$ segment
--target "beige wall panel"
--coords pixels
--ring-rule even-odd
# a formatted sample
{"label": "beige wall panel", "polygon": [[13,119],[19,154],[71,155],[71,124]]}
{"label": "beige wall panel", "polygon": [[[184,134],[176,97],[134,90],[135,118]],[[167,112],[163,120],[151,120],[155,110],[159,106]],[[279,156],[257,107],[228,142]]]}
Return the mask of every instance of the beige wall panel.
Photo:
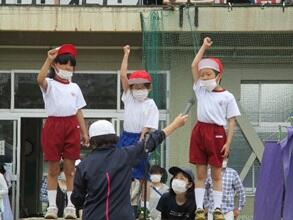
{"label": "beige wall panel", "polygon": [[[77,70],[86,71],[84,70],[98,71],[102,70],[109,71],[115,71],[119,70],[123,54],[122,50],[79,50],[77,60]],[[0,70],[23,69],[40,69],[40,68],[46,57],[46,50],[42,50],[36,49],[30,50],[2,49],[0,52]],[[132,51],[129,61],[129,69],[141,69],[141,51]]]}
{"label": "beige wall panel", "polygon": [[[253,7],[249,8],[245,7],[233,7],[232,11],[227,8],[223,7],[219,8],[212,8],[204,7],[199,10],[199,25],[198,29],[202,31],[246,31],[244,32],[251,31],[292,31],[293,29],[292,16],[293,18],[293,9],[291,6],[287,11],[287,7],[284,13],[281,8],[277,7],[266,7],[263,9],[260,7]],[[209,19],[212,14],[213,18]]]}
{"label": "beige wall panel", "polygon": [[[141,32],[140,12],[147,12],[155,8],[117,7],[59,7],[45,6],[43,7],[11,6],[0,7],[0,30],[31,31],[80,31],[103,32],[111,31],[120,32]],[[279,7],[268,7],[264,9],[260,7],[234,7],[231,12],[225,7],[199,7],[199,22],[198,31],[293,31],[293,25],[292,21],[293,13],[293,7],[286,8],[284,13]],[[162,27],[165,31],[189,31],[190,27],[187,19],[188,13],[184,13],[184,23],[183,27],[179,27],[179,11],[177,7],[174,11],[164,11],[166,26]],[[190,8],[189,12],[193,26],[194,8]],[[210,20],[210,14],[214,16]],[[144,15],[148,16],[148,12]]]}
{"label": "beige wall panel", "polygon": [[[185,63],[171,62],[171,82],[170,105],[170,118],[171,120],[179,114],[183,110],[188,98],[193,94],[192,85],[193,87],[192,77],[191,72],[190,65],[185,65]],[[195,108],[193,105],[192,111],[189,115],[188,121],[184,127],[177,130],[170,138],[169,159],[169,165],[171,166],[175,165],[186,166],[190,166],[189,161],[189,140],[190,136],[195,120]],[[171,60],[177,60],[180,55],[174,54]]]}
{"label": "beige wall panel", "polygon": [[[104,32],[109,31],[115,31],[119,32],[124,31],[134,31],[136,32],[141,30],[140,16],[139,12],[146,10],[142,8],[135,8],[127,7],[123,8],[89,7],[51,7],[53,6],[35,7],[8,6],[4,7],[0,7],[0,20],[2,21],[0,25],[0,30],[14,30],[18,31],[22,30],[27,31],[31,30],[32,31],[100,31]],[[19,16],[15,16],[16,13]]]}

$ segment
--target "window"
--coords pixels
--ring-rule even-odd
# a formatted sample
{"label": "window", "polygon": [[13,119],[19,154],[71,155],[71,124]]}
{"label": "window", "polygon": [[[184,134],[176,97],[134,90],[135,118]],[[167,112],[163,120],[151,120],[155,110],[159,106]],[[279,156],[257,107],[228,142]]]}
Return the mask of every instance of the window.
{"label": "window", "polygon": [[37,78],[37,73],[15,73],[14,84],[14,100],[14,107],[20,109],[43,109],[44,105],[41,91],[38,85],[36,80]]}
{"label": "window", "polygon": [[111,74],[104,74],[102,73],[98,74],[78,73],[73,74],[73,82],[76,82],[80,87],[87,104],[86,109],[117,109],[117,73]]}
{"label": "window", "polygon": [[8,73],[0,73],[0,108],[4,109],[8,109],[10,108],[11,96],[11,75]]}
{"label": "window", "polygon": [[[123,104],[121,101],[122,90],[118,91],[121,87],[118,81],[118,71],[106,72],[97,72],[89,71],[87,72],[76,72],[73,76],[72,81],[77,83],[80,87],[87,104],[85,108],[87,110],[115,110],[120,113],[121,108],[123,111]],[[14,75],[10,72],[0,74],[0,109],[8,109],[12,108],[17,109],[40,109],[44,110],[44,104],[41,91],[36,81],[38,70],[33,71],[14,71]],[[159,72],[153,78],[153,87],[150,95],[155,101],[160,110],[167,110],[168,76],[167,72]],[[14,92],[13,102],[11,107],[11,80],[14,82],[13,88]]]}
{"label": "window", "polygon": [[[244,81],[241,85],[241,97],[240,102],[248,117],[248,118],[254,127],[259,137],[262,141],[270,139],[273,140],[281,139],[286,136],[286,129],[279,130],[279,126],[288,123],[288,118],[293,112],[293,81],[279,82],[255,81]],[[233,167],[240,173],[252,151],[247,141],[239,127],[238,126],[233,137],[232,150],[229,162],[229,166]],[[260,162],[256,159],[243,182],[245,187],[251,188],[254,190],[256,185],[257,177],[260,167]]]}
{"label": "window", "polygon": [[241,84],[241,98],[240,102],[247,114],[251,122],[255,123],[270,122],[286,122],[289,116],[293,111],[293,82],[252,82],[246,81]]}

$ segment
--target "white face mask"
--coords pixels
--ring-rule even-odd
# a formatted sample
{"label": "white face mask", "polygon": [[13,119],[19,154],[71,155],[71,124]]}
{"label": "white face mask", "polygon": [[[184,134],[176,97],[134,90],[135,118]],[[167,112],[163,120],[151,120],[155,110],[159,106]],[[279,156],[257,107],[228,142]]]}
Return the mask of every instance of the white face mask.
{"label": "white face mask", "polygon": [[132,92],[133,97],[137,100],[140,101],[144,101],[148,96],[149,91],[146,89],[139,90],[133,89]]}
{"label": "white face mask", "polygon": [[161,180],[162,176],[159,174],[152,174],[154,175],[150,175],[150,178],[151,182],[155,183],[159,183]]}
{"label": "white face mask", "polygon": [[207,90],[210,92],[211,92],[216,88],[217,84],[216,79],[212,79],[210,80],[200,80],[200,82],[201,86],[202,86]]}
{"label": "white face mask", "polygon": [[172,183],[172,187],[173,191],[177,194],[181,194],[186,192],[187,190],[187,183],[183,180],[177,179],[173,179]]}
{"label": "white face mask", "polygon": [[56,72],[56,76],[57,75],[61,78],[65,80],[67,80],[71,81],[71,80],[73,73],[73,72],[60,69],[57,69],[59,70],[54,72]]}

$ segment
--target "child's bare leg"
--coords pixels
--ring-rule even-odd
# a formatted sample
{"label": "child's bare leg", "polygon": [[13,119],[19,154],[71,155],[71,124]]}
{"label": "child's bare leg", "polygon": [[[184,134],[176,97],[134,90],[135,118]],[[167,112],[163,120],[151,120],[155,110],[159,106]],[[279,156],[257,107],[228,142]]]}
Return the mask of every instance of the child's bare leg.
{"label": "child's bare leg", "polygon": [[66,177],[67,192],[68,200],[68,206],[74,206],[71,202],[70,198],[73,188],[73,182],[75,167],[75,160],[65,159],[64,160],[64,173]]}
{"label": "child's bare leg", "polygon": [[199,209],[203,209],[203,205],[205,190],[205,181],[207,177],[207,165],[196,165],[196,174],[195,191],[195,195],[197,207]]}
{"label": "child's bare leg", "polygon": [[57,180],[60,170],[60,162],[58,161],[48,161],[48,191],[49,207],[55,206],[56,208],[56,204],[57,186]]}
{"label": "child's bare leg", "polygon": [[214,209],[217,208],[221,208],[222,198],[222,168],[214,167],[212,165],[211,169],[211,173],[213,185],[213,193],[214,205]]}

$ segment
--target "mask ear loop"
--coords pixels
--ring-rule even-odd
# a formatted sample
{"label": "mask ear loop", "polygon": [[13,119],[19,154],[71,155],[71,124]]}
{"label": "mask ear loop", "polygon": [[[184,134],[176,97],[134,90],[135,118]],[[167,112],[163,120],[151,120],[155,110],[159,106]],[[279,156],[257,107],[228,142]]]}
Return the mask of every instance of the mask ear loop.
{"label": "mask ear loop", "polygon": [[222,79],[222,75],[220,73],[216,76],[215,80],[216,79],[217,86],[218,85],[220,85]]}

